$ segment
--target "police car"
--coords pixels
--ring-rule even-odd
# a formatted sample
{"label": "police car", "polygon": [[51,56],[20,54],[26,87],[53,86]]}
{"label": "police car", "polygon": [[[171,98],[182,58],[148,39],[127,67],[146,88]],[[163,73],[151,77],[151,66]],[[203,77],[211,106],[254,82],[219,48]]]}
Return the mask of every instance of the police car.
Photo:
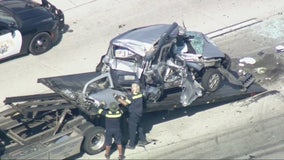
{"label": "police car", "polygon": [[64,27],[64,15],[62,11],[56,7],[46,0],[42,0],[42,4],[28,0],[0,0],[0,61],[2,61],[15,56],[31,54],[36,55],[42,54],[52,48],[58,41],[60,37],[61,32]]}

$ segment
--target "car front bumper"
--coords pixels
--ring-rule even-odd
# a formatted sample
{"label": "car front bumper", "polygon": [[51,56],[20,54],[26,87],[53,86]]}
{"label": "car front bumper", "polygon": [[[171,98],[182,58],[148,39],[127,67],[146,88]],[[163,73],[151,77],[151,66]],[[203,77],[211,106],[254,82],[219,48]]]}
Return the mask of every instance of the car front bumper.
{"label": "car front bumper", "polygon": [[57,8],[52,4],[46,0],[42,0],[42,6],[48,10],[49,10],[49,11],[59,23],[58,22],[58,27],[61,32],[64,28],[65,24],[65,19],[63,11]]}

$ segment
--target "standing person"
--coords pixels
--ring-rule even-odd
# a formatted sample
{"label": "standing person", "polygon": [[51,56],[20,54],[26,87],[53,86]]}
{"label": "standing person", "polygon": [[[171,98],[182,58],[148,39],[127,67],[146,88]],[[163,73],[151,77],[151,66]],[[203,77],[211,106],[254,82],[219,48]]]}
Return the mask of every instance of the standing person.
{"label": "standing person", "polygon": [[114,138],[114,140],[117,145],[118,150],[119,154],[119,160],[124,160],[123,151],[121,140],[122,137],[120,125],[120,117],[122,116],[123,112],[119,107],[117,103],[115,102],[111,102],[109,105],[109,110],[104,110],[106,109],[100,108],[98,111],[98,113],[106,117],[105,121],[106,137],[106,151],[105,156],[107,160],[111,159],[110,158],[110,153],[112,142],[112,138]]}
{"label": "standing person", "polygon": [[138,83],[133,83],[131,86],[131,95],[127,98],[120,96],[116,96],[116,98],[119,102],[125,106],[128,106],[129,117],[128,119],[129,137],[129,141],[126,147],[126,148],[131,149],[135,149],[136,132],[137,133],[138,131],[139,142],[138,140],[138,145],[143,146],[147,144],[148,144],[146,137],[141,126],[141,119],[143,112],[143,96],[140,90],[140,87]]}

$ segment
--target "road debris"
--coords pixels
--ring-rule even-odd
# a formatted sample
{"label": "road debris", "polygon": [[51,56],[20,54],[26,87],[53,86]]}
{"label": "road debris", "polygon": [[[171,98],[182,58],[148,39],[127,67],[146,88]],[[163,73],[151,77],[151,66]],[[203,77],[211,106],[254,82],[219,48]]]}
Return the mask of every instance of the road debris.
{"label": "road debris", "polygon": [[265,67],[258,67],[260,68],[255,68],[256,73],[260,74],[264,74],[267,70],[267,68]]}
{"label": "road debris", "polygon": [[245,57],[239,60],[240,63],[252,64],[255,64],[256,62],[257,61],[253,58],[249,57]]}
{"label": "road debris", "polygon": [[278,53],[283,52],[284,52],[284,46],[283,45],[279,45],[275,47],[275,48]]}

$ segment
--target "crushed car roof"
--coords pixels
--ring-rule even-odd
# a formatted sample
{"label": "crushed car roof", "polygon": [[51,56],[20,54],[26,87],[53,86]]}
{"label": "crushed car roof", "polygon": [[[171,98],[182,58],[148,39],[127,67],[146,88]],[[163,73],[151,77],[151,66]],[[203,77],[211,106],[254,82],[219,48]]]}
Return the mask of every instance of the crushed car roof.
{"label": "crushed car roof", "polygon": [[159,41],[162,36],[172,25],[173,24],[157,24],[159,25],[154,25],[143,27],[133,29],[118,36],[114,38],[111,42],[111,44],[122,47],[126,48],[144,57],[146,53],[152,49],[155,44]]}

